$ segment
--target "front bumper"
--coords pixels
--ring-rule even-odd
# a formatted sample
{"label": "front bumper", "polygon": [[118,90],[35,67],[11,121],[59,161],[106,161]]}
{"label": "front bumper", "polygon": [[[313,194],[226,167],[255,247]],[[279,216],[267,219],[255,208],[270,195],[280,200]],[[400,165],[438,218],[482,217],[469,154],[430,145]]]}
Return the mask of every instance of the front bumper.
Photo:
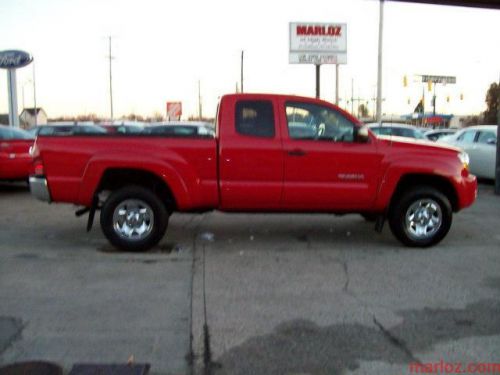
{"label": "front bumper", "polygon": [[38,199],[42,201],[49,202],[51,202],[50,192],[49,191],[46,178],[42,177],[30,176],[29,179],[30,190],[32,195]]}
{"label": "front bumper", "polygon": [[459,196],[458,205],[458,210],[471,206],[477,198],[477,180],[476,176],[470,174],[466,177],[464,177],[458,187],[458,198]]}

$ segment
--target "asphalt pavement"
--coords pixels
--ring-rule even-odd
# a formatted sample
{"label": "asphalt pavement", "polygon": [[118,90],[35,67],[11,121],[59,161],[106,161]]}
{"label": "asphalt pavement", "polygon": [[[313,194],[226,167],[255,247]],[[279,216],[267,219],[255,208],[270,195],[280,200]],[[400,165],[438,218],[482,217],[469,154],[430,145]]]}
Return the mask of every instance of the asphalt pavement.
{"label": "asphalt pavement", "polygon": [[19,361],[45,360],[57,363],[68,372],[75,363],[126,363],[130,361],[153,364],[151,372],[165,374],[186,374],[190,367],[186,359],[190,352],[191,286],[192,255],[189,247],[182,247],[167,240],[151,252],[144,254],[119,253],[110,247],[97,226],[90,234],[85,232],[85,217],[77,218],[71,205],[48,205],[32,199],[25,187],[3,185],[1,192],[0,249],[0,366]]}
{"label": "asphalt pavement", "polygon": [[381,235],[358,215],[221,214],[173,215],[165,238],[158,247],[144,254],[119,253],[110,247],[97,226],[89,233],[85,232],[86,217],[74,217],[75,208],[68,205],[49,205],[33,200],[23,185],[0,184],[0,366],[19,361],[41,359],[59,363],[67,373],[74,363],[125,363],[129,360],[151,364],[152,374],[411,374],[411,364],[459,363],[463,365],[500,362],[500,198],[494,195],[492,184],[481,184],[477,204],[455,216],[451,231],[442,243],[430,249],[408,249],[399,244],[385,227]]}

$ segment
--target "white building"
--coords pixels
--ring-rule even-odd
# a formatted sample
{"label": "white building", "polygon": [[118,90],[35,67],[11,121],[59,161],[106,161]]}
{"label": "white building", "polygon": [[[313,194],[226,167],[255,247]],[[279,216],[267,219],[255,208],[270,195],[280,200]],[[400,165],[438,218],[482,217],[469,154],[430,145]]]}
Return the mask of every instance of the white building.
{"label": "white building", "polygon": [[[36,125],[42,125],[47,124],[47,115],[43,108],[37,107],[39,108],[26,108],[21,112],[20,119],[20,126],[23,128],[28,128],[32,127]],[[36,123],[35,120],[35,112],[36,114]]]}

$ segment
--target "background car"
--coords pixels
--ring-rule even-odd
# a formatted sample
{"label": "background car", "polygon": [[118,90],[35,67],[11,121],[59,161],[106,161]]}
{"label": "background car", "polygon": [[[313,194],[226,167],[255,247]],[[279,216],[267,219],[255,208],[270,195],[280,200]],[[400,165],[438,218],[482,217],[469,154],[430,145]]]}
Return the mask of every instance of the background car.
{"label": "background car", "polygon": [[7,180],[22,180],[28,178],[31,170],[32,159],[29,152],[30,148],[33,144],[34,138],[31,134],[21,129],[14,128],[7,126],[0,125],[0,179]]}
{"label": "background car", "polygon": [[209,123],[205,122],[185,121],[154,123],[144,128],[143,134],[161,135],[189,137],[215,137],[215,132],[214,127]]}
{"label": "background car", "polygon": [[497,125],[479,125],[466,128],[450,136],[439,139],[437,142],[449,144],[459,147],[469,154],[470,160],[470,172],[480,178],[495,179],[496,150],[497,136]]}
{"label": "background car", "polygon": [[55,136],[74,135],[97,134],[107,134],[107,131],[103,127],[90,123],[83,123],[63,122],[58,123],[50,123],[33,128],[28,131],[35,136],[41,135],[42,136]]}
{"label": "background car", "polygon": [[139,134],[143,132],[145,125],[144,123],[135,121],[115,121],[110,124],[103,124],[102,127],[110,134]]}
{"label": "background car", "polygon": [[458,130],[459,129],[448,128],[446,129],[434,129],[424,132],[424,135],[428,140],[435,141],[443,137],[448,136],[455,134]]}
{"label": "background car", "polygon": [[367,125],[369,129],[377,135],[386,136],[396,136],[410,138],[425,140],[426,138],[424,135],[423,131],[416,127],[411,125],[399,123],[369,123]]}

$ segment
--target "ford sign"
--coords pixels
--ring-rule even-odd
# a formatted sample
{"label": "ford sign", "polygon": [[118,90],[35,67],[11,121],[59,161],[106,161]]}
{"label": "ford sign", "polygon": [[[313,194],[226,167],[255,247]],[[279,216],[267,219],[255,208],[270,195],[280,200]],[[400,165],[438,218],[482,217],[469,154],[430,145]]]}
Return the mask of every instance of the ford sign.
{"label": "ford sign", "polygon": [[7,50],[5,51],[0,51],[0,68],[9,69],[14,69],[22,67],[27,65],[31,63],[33,59],[29,53],[19,50]]}

